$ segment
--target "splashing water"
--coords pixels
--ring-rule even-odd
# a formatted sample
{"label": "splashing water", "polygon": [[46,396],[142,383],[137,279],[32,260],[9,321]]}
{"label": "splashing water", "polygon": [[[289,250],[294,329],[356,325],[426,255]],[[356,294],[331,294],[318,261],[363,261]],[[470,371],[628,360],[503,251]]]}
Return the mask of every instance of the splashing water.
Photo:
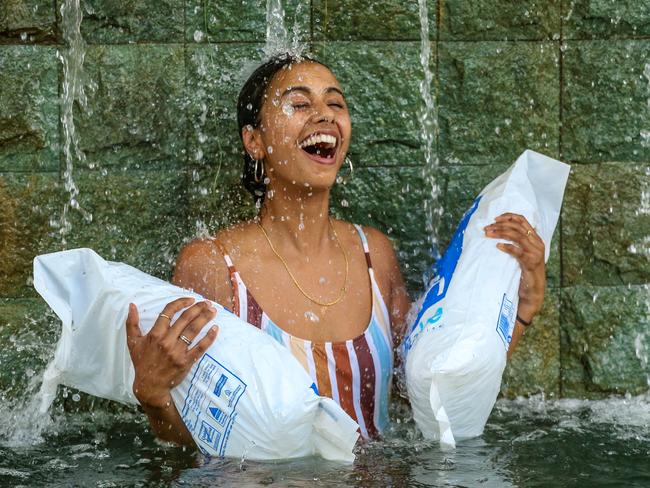
{"label": "splashing water", "polygon": [[79,145],[79,139],[75,129],[73,108],[75,101],[83,108],[87,108],[87,99],[84,89],[86,82],[83,68],[86,46],[80,31],[82,16],[79,0],[65,0],[61,6],[62,30],[67,47],[63,52],[57,52],[57,56],[63,66],[63,76],[61,106],[61,124],[63,131],[64,141],[63,148],[66,164],[64,171],[64,186],[69,195],[69,200],[65,203],[59,222],[52,221],[53,226],[58,227],[63,245],[67,244],[65,236],[71,231],[71,223],[69,219],[69,210],[74,209],[81,213],[85,221],[92,222],[92,214],[83,209],[78,202],[79,189],[73,179],[73,168],[75,159],[80,162],[85,161],[85,156]]}
{"label": "splashing water", "polygon": [[[442,212],[439,200],[440,189],[436,181],[437,171],[439,164],[438,158],[433,147],[438,128],[437,112],[431,91],[433,76],[430,68],[431,44],[429,39],[428,12],[427,0],[419,0],[419,9],[421,29],[421,47],[420,60],[425,77],[420,81],[420,92],[424,103],[424,107],[419,117],[421,129],[421,136],[424,148],[425,164],[423,168],[423,179],[429,186],[429,195],[424,200],[427,240],[434,259],[438,259],[439,255],[437,234],[438,222]],[[425,275],[424,280],[426,285],[431,276]]]}
{"label": "splashing water", "polygon": [[635,336],[635,353],[641,364],[642,368],[648,372],[646,380],[649,387],[650,387],[650,371],[648,371],[649,360],[648,362],[648,346],[645,340],[644,334],[640,333]]}

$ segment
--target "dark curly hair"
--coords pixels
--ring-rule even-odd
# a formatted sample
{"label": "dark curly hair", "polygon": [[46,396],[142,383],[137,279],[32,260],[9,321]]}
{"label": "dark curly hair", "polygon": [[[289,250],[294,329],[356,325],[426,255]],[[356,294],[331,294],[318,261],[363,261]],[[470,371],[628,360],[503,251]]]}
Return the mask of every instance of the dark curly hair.
{"label": "dark curly hair", "polygon": [[[243,86],[239,94],[237,104],[237,117],[239,133],[243,143],[242,129],[247,126],[258,128],[261,122],[261,110],[264,102],[267,89],[274,77],[279,71],[297,63],[306,61],[319,64],[329,69],[329,67],[323,63],[307,56],[299,56],[288,53],[282,53],[272,57],[261,65],[252,73]],[[242,182],[247,191],[252,195],[255,202],[263,203],[266,193],[266,185],[263,181],[257,182],[255,176],[255,162],[244,149],[244,163],[242,177]]]}

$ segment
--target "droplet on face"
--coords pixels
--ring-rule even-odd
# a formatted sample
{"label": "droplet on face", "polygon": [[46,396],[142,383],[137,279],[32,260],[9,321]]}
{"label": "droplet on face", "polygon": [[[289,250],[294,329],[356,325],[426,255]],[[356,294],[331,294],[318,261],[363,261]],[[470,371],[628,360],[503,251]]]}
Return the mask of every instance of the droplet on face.
{"label": "droplet on face", "polygon": [[274,153],[273,152],[273,148],[272,146],[268,146],[267,148],[267,152],[270,154]]}
{"label": "droplet on face", "polygon": [[286,104],[283,104],[282,109],[283,113],[289,117],[293,116],[295,112],[295,111],[292,105],[288,103],[284,103]]}

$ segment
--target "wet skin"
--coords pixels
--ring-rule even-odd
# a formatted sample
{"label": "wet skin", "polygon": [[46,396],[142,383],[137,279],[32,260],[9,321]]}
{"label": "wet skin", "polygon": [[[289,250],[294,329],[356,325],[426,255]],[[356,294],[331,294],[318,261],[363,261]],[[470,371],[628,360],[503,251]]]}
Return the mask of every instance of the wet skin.
{"label": "wet skin", "polygon": [[[297,281],[308,295],[324,303],[339,298],[343,285],[347,289],[339,302],[330,306],[316,305],[298,289],[255,221],[244,222],[219,232],[215,238],[230,255],[244,282],[268,316],[290,334],[316,342],[340,341],[359,336],[368,325],[372,309],[370,283],[364,253],[357,231],[350,223],[333,220],[334,234],[328,221],[330,192],[348,149],[351,137],[350,117],[342,89],[332,72],[318,63],[302,62],[277,73],[270,83],[262,110],[260,127],[245,127],[242,132],[245,149],[254,160],[262,160],[268,181],[267,194],[259,219],[279,255],[283,257]],[[214,315],[214,310],[205,303],[193,304],[171,328],[167,318],[161,316],[151,332],[144,336],[139,333],[136,308],[132,305],[127,322],[128,342],[136,373],[134,392],[148,416],[155,433],[162,439],[189,445],[193,442],[171,400],[170,390],[182,380],[198,357],[217,338],[217,331],[212,331],[199,344],[200,350],[189,350],[179,338],[181,333],[191,339]],[[512,244],[496,244],[500,249],[516,258],[522,267],[518,314],[528,322],[538,313],[543,301],[545,284],[544,244],[524,217],[505,213],[485,229],[487,237],[509,240]],[[229,308],[233,306],[233,293],[228,269],[214,239],[200,239],[188,243],[178,255],[173,281]],[[400,341],[410,303],[391,242],[380,230],[365,228],[376,279],[390,315],[395,345]],[[299,146],[313,134],[325,134],[336,138],[336,148],[330,158],[309,153]],[[171,302],[163,313],[172,317],[174,312],[190,305],[193,301],[180,302]],[[518,323],[513,334],[512,352],[524,328]],[[344,251],[350,263],[346,274]]]}

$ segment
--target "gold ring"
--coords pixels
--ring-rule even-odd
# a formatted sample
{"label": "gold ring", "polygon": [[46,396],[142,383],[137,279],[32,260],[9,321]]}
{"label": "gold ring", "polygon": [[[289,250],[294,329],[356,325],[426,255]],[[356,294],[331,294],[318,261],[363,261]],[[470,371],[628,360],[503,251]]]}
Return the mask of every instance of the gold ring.
{"label": "gold ring", "polygon": [[179,339],[185,343],[189,346],[191,343],[191,341],[185,336],[180,334]]}
{"label": "gold ring", "polygon": [[171,322],[172,318],[167,315],[163,313],[161,313],[160,312],[159,317],[163,317],[167,319]]}
{"label": "gold ring", "polygon": [[527,232],[527,237],[529,237],[532,233],[531,229],[530,231],[529,229]]}

